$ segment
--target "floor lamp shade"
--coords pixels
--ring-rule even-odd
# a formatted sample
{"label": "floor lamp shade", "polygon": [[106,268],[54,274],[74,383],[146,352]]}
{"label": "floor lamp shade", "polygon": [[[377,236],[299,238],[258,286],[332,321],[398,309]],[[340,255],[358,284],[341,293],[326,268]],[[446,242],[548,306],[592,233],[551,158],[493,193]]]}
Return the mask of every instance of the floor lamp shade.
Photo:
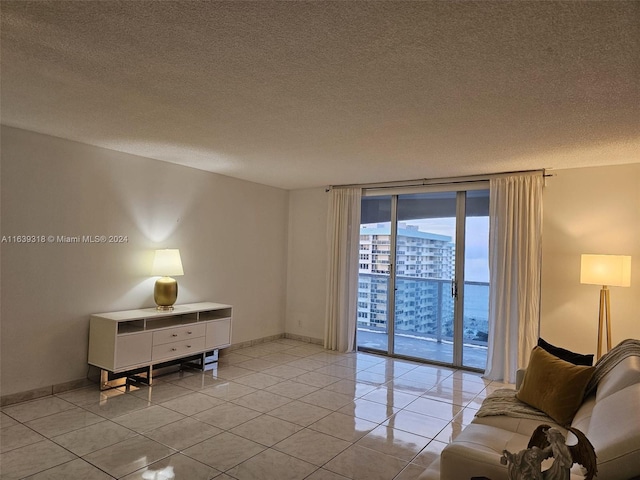
{"label": "floor lamp shade", "polygon": [[601,255],[583,254],[581,257],[581,269],[580,280],[582,284],[588,284],[601,285],[600,297],[598,331],[597,358],[602,357],[602,339],[604,326],[606,325],[607,351],[611,349],[611,323],[609,286],[629,287],[631,278],[631,257],[619,255]]}
{"label": "floor lamp shade", "polygon": [[179,249],[164,249],[162,250],[156,250],[153,263],[151,275],[161,277],[156,281],[154,289],[154,300],[157,305],[157,310],[173,310],[173,306],[177,299],[178,289],[177,281],[171,277],[184,275]]}
{"label": "floor lamp shade", "polygon": [[592,284],[604,286],[614,286],[629,287],[631,276],[631,257],[619,255],[601,255],[583,254],[581,257],[581,284]]}

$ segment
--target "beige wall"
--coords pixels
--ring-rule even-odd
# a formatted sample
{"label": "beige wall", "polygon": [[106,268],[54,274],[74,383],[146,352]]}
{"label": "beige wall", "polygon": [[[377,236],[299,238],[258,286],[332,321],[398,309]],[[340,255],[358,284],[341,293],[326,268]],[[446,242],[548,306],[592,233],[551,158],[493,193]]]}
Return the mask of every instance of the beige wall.
{"label": "beige wall", "polygon": [[153,249],[173,247],[181,249],[185,275],[179,278],[179,302],[214,301],[234,305],[233,343],[237,343],[284,332],[287,252],[288,192],[210,173],[94,147],[12,128],[2,127],[1,200],[1,235],[125,235],[129,241],[120,244],[2,243],[1,264],[1,394],[6,395],[84,378],[87,373],[88,316],[92,313],[153,306],[153,280],[149,275]]}
{"label": "beige wall", "polygon": [[549,341],[583,353],[596,353],[599,286],[580,284],[580,255],[584,253],[632,255],[632,275],[630,288],[610,287],[613,323],[612,340],[614,345],[625,338],[640,338],[640,163],[626,165],[553,171],[555,176],[549,178],[544,193],[544,214],[542,283],[541,336]]}
{"label": "beige wall", "polygon": [[327,255],[326,230],[328,195],[323,188],[315,189],[294,190],[290,192],[289,215],[289,245],[287,289],[286,332],[318,339],[324,339],[324,332],[326,301],[326,277]]}

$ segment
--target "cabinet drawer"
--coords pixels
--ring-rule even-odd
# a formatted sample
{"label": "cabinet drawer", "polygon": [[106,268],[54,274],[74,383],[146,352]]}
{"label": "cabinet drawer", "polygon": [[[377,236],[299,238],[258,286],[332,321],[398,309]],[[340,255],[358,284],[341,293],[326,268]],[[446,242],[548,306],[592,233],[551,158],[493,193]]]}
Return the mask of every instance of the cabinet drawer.
{"label": "cabinet drawer", "polygon": [[189,325],[165,329],[153,332],[153,346],[179,341],[177,340],[186,340],[198,337],[204,337],[206,328],[204,324],[199,324],[197,325]]}
{"label": "cabinet drawer", "polygon": [[159,345],[155,345],[153,348],[152,358],[154,362],[159,360],[182,357],[202,352],[205,348],[205,337],[192,338],[194,339],[185,340]]}

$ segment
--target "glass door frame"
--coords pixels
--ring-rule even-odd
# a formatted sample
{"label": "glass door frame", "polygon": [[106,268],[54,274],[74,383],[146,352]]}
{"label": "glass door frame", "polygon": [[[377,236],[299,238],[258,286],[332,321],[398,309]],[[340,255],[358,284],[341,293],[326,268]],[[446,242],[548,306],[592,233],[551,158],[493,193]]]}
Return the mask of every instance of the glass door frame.
{"label": "glass door frame", "polygon": [[[357,346],[358,350],[385,354],[392,357],[403,358],[476,371],[481,371],[475,368],[463,365],[464,295],[465,253],[466,218],[466,192],[474,190],[489,190],[489,181],[480,181],[413,187],[381,188],[363,190],[363,196],[367,197],[380,196],[390,196],[391,201],[389,275],[387,299],[387,351]],[[454,327],[453,356],[452,363],[408,356],[395,353],[395,317],[396,307],[395,303],[398,213],[398,197],[402,195],[408,195],[416,193],[436,193],[438,192],[456,192],[456,224],[455,269],[451,287],[454,298]]]}
{"label": "glass door frame", "polygon": [[463,359],[464,293],[465,251],[466,246],[465,242],[466,236],[466,190],[456,192],[456,235],[455,258],[455,266],[454,277],[452,283],[452,295],[454,298],[454,326],[453,333],[454,337],[453,346],[453,365],[457,367],[462,367]]}
{"label": "glass door frame", "polygon": [[390,256],[389,275],[387,299],[387,354],[391,356],[395,356],[395,331],[396,281],[396,268],[397,246],[397,217],[398,195],[391,195],[391,208],[390,231]]}

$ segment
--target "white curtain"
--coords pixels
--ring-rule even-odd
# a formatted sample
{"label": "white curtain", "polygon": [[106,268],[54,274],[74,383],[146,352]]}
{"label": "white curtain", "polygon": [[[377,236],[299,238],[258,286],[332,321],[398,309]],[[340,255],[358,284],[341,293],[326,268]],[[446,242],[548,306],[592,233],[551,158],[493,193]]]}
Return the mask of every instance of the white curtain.
{"label": "white curtain", "polygon": [[348,352],[355,350],[355,341],[357,313],[359,258],[360,216],[361,202],[361,188],[335,188],[330,193],[328,216],[328,244],[327,293],[325,334],[324,343],[325,348],[342,352]]}
{"label": "white curtain", "polygon": [[490,225],[489,248],[490,287],[489,308],[489,334],[487,364],[485,375],[488,379],[515,382],[516,370],[526,366],[531,350],[538,343],[541,270],[542,206],[543,174],[537,173],[492,178],[490,182]]}

